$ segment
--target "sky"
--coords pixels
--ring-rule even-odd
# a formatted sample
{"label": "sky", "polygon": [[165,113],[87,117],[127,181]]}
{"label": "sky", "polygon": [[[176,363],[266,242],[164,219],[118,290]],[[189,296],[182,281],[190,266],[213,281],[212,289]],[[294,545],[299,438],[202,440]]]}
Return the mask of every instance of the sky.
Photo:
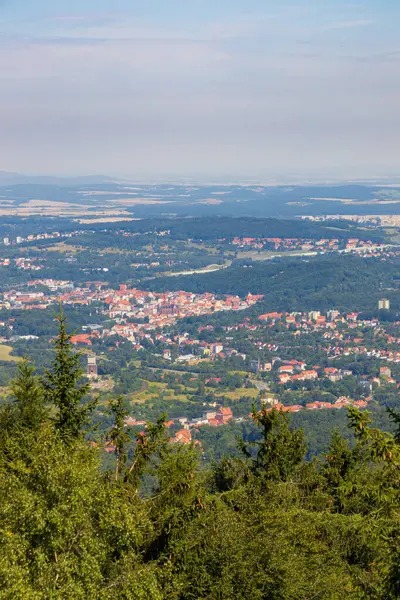
{"label": "sky", "polygon": [[396,0],[34,0],[0,0],[0,170],[32,174],[72,175],[101,174],[138,180],[164,181],[187,177],[199,181],[229,181],[236,180],[279,181],[370,178],[399,176],[400,138],[400,2]]}

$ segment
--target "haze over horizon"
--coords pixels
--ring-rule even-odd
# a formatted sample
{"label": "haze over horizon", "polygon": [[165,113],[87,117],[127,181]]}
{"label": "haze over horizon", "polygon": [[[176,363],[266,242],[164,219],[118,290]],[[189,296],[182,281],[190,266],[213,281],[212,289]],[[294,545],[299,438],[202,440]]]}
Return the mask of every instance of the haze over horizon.
{"label": "haze over horizon", "polygon": [[360,5],[340,0],[283,2],[252,0],[222,0],[154,1],[102,0],[59,0],[56,7],[48,1],[0,0],[0,81],[1,139],[0,170],[46,175],[83,175],[94,173],[130,178],[158,180],[188,177],[195,179],[246,179],[273,180],[282,178],[341,179],[395,177],[398,173],[400,122],[398,118],[400,51],[397,28],[400,15],[400,4],[393,1],[364,0]]}

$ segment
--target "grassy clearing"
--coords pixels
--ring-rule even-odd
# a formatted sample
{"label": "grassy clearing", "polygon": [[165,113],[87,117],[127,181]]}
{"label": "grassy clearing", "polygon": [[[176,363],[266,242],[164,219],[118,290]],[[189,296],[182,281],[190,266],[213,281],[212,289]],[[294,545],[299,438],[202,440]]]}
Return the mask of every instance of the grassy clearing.
{"label": "grassy clearing", "polygon": [[217,392],[216,397],[224,397],[228,398],[232,400],[237,400],[242,397],[257,398],[259,391],[258,389],[250,388],[239,388],[233,391],[229,391],[218,393]]}
{"label": "grassy clearing", "polygon": [[237,370],[233,370],[228,372],[233,375],[235,375],[236,374],[241,376],[245,376],[250,375],[248,374],[252,372],[251,371]]}
{"label": "grassy clearing", "polygon": [[21,357],[17,357],[11,356],[11,351],[12,353],[13,349],[11,346],[4,345],[0,345],[0,361],[15,362],[19,362],[23,359]]}
{"label": "grassy clearing", "polygon": [[152,396],[157,395],[168,388],[167,384],[160,383],[156,382],[144,382],[144,384],[147,384],[144,389],[129,396],[133,403],[144,403],[152,398]]}
{"label": "grassy clearing", "polygon": [[163,276],[173,277],[186,275],[199,274],[204,274],[218,271],[229,267],[232,261],[228,261],[221,265],[215,264],[211,264],[207,266],[202,268],[189,270],[180,272],[164,272]]}
{"label": "grassy clearing", "polygon": [[194,390],[189,388],[184,388],[182,385],[179,392],[171,389],[167,383],[151,382],[143,382],[149,385],[143,390],[130,395],[128,397],[132,404],[142,404],[152,400],[154,396],[158,397],[163,392],[165,399],[183,402],[189,402],[189,396],[193,394]]}
{"label": "grassy clearing", "polygon": [[263,251],[259,252],[249,251],[238,252],[238,259],[250,259],[253,261],[262,261],[271,260],[272,258],[283,257],[312,256],[317,255],[317,251],[286,250],[284,251]]}
{"label": "grassy clearing", "polygon": [[[190,402],[191,396],[195,393],[196,389],[189,387],[179,386],[179,390],[172,389],[167,383],[157,382],[142,382],[148,385],[138,392],[127,395],[131,404],[143,404],[162,394],[166,400],[172,400],[180,402]],[[256,399],[259,393],[259,389],[247,388],[240,388],[230,391],[223,391],[217,392],[215,388],[205,387],[205,393],[215,394],[216,398],[224,397],[233,401],[238,400],[242,397],[246,397]]]}
{"label": "grassy clearing", "polygon": [[[46,251],[55,252],[75,254],[83,251],[86,249],[82,246],[74,245],[70,245],[63,242],[59,242],[59,243],[46,247]],[[37,247],[37,251],[41,249]]]}

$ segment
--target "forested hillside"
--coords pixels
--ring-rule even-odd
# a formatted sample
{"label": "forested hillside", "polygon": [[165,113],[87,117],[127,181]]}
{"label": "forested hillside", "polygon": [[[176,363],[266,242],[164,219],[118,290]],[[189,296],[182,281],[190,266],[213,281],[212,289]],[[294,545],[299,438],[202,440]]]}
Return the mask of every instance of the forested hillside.
{"label": "forested hillside", "polygon": [[393,289],[397,285],[399,274],[398,263],[387,263],[374,259],[366,259],[355,256],[335,256],[318,257],[307,259],[287,259],[280,261],[251,263],[246,266],[235,264],[230,268],[210,273],[158,278],[144,283],[143,288],[159,291],[183,289],[198,293],[210,292],[222,294],[246,295],[249,291],[254,294],[265,294],[264,301],[257,305],[257,309],[261,311],[276,310],[277,306],[281,311],[312,310],[317,306],[322,310],[334,307],[343,310],[370,310],[376,307],[378,298],[382,293],[382,289]]}
{"label": "forested hillside", "polygon": [[[254,412],[253,419],[261,434],[252,443],[239,442],[240,458],[224,458],[206,470],[202,465],[200,445],[170,444],[163,418],[134,434],[124,427],[125,410],[122,399],[115,398],[107,408],[112,425],[103,439],[91,427],[91,415],[96,403],[81,375],[79,358],[74,352],[61,314],[53,364],[41,379],[25,361],[12,387],[12,397],[0,411],[0,598],[46,598],[159,600],[166,599],[283,599],[396,599],[400,593],[399,546],[400,438],[371,427],[368,414],[350,408],[348,418],[357,442],[352,449],[338,433],[334,434],[327,455],[306,463],[304,432],[290,427],[288,416],[275,410]],[[103,460],[103,445],[115,456],[112,462]],[[392,418],[398,426],[400,417],[393,413]]]}
{"label": "forested hillside", "polygon": [[[188,218],[154,218],[107,225],[109,231],[122,230],[142,234],[152,231],[162,231],[168,229],[172,239],[177,240],[193,239],[198,240],[219,240],[225,238],[231,239],[235,237],[273,237],[327,239],[348,239],[354,237],[365,240],[384,241],[385,233],[375,228],[364,229],[346,220],[331,220],[328,225],[307,220],[247,217],[238,218],[218,215],[210,217],[208,216]],[[104,230],[104,225],[96,224],[93,229]]]}

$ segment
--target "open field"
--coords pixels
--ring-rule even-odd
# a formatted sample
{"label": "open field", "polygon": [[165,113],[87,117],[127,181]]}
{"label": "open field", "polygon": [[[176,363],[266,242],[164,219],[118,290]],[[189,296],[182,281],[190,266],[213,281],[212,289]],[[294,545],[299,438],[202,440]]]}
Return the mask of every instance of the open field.
{"label": "open field", "polygon": [[74,220],[78,222],[80,224],[88,224],[88,225],[96,223],[111,223],[128,221],[139,220],[132,217],[125,217],[123,216],[119,217],[109,216],[111,217],[91,218],[93,219],[88,218],[82,219],[84,218],[74,219]]}
{"label": "open field", "polygon": [[[71,245],[65,244],[65,242],[59,242],[59,243],[51,245],[50,244],[47,248],[46,246],[46,251],[48,251],[52,252],[57,251],[63,253],[69,253],[74,254],[85,250],[85,248],[81,246]],[[37,249],[38,251],[42,249],[43,248],[33,247],[31,248],[35,250]]]}
{"label": "open field", "polygon": [[253,261],[261,261],[270,260],[274,258],[281,257],[311,256],[316,256],[318,252],[314,251],[260,251],[262,252],[254,251],[243,251],[238,253],[238,259],[250,259]]}
{"label": "open field", "polygon": [[13,349],[11,346],[4,345],[0,345],[0,361],[15,362],[20,362],[22,359],[19,357],[15,357],[11,356],[11,351],[12,353]]}
{"label": "open field", "polygon": [[223,200],[216,198],[206,198],[208,199],[201,200],[199,203],[199,204],[208,205],[217,205],[222,204]]}
{"label": "open field", "polygon": [[202,268],[194,270],[190,270],[182,272],[167,272],[162,276],[170,276],[170,277],[187,275],[198,274],[202,274],[214,272],[223,269],[228,268],[231,264],[231,260],[226,263],[221,265],[212,264]]}
{"label": "open field", "polygon": [[113,206],[117,205],[125,206],[148,205],[154,205],[173,204],[176,202],[172,200],[159,199],[141,198],[118,198],[116,199],[108,200],[107,204],[109,207],[111,202]]}
{"label": "open field", "polygon": [[[346,198],[321,197],[320,197],[311,197],[310,200],[315,201],[321,201],[336,202],[344,204],[359,205],[383,205],[398,204],[400,201],[400,199],[382,199],[362,200]],[[384,195],[388,195],[386,191]]]}
{"label": "open field", "polygon": [[[188,402],[190,397],[195,391],[195,389],[189,388],[183,388],[178,392],[170,388],[167,383],[151,382],[144,382],[144,388],[140,391],[129,395],[128,397],[132,404],[142,404],[148,402],[155,396],[164,393],[166,398],[177,401]],[[207,387],[205,389],[206,393],[215,393],[216,398],[228,398],[233,401],[238,400],[243,397],[247,397],[256,399],[259,393],[259,389],[247,388],[239,388],[232,391],[227,391],[216,393],[215,389]]]}
{"label": "open field", "polygon": [[249,388],[238,388],[232,391],[227,391],[219,393],[216,393],[216,397],[225,397],[231,400],[238,400],[242,397],[247,397],[251,398],[256,399],[259,393],[259,389]]}
{"label": "open field", "polygon": [[20,205],[21,208],[35,208],[58,209],[56,210],[63,209],[78,208],[79,210],[92,208],[90,207],[92,206],[70,202],[63,202],[48,200],[41,200],[33,199]]}
{"label": "open field", "polygon": [[[161,383],[155,382],[149,382],[145,389],[142,391],[129,395],[129,399],[131,400],[132,404],[141,404],[151,400],[153,396],[157,396],[161,393],[164,392],[169,399],[183,402],[188,401],[188,394],[192,394],[194,390],[185,390],[186,393],[177,393],[173,390],[169,388],[168,384]],[[148,382],[143,382],[146,384]]]}
{"label": "open field", "polygon": [[95,209],[91,208],[85,209],[78,205],[62,205],[62,203],[54,203],[54,206],[14,207],[10,206],[9,208],[4,206],[0,208],[0,216],[17,216],[21,217],[34,216],[44,216],[73,217],[96,217],[103,218],[116,217],[121,215],[125,215],[129,218],[131,214],[122,208],[113,210],[104,210],[97,208]]}
{"label": "open field", "polygon": [[230,373],[228,374],[234,375],[247,376],[250,372],[251,371],[239,370],[233,370],[228,372]]}

